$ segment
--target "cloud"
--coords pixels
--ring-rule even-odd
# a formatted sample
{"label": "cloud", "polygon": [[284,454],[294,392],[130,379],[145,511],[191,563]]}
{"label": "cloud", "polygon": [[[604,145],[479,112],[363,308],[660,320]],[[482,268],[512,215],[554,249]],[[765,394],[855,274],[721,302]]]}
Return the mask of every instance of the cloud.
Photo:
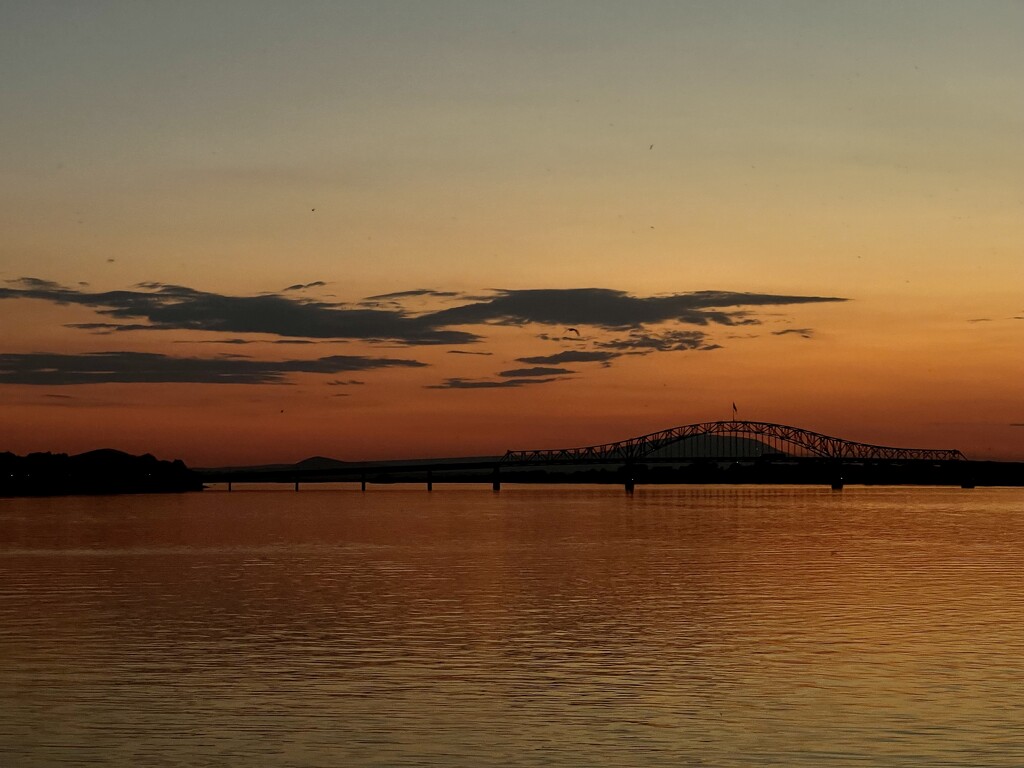
{"label": "cloud", "polygon": [[24,354],[0,354],[0,384],[49,385],[67,385],[113,383],[156,383],[277,384],[286,382],[290,373],[314,373],[329,374],[385,368],[425,367],[424,363],[412,360],[355,356],[332,356],[309,360],[262,361],[236,357],[194,358],[170,357],[162,354],[118,351],[82,354],[34,353]]}
{"label": "cloud", "polygon": [[424,388],[433,389],[479,389],[502,388],[514,388],[527,385],[548,383],[561,380],[557,378],[529,379],[508,379],[500,381],[488,380],[470,380],[459,378],[448,378],[442,384],[428,385]]}
{"label": "cloud", "polygon": [[318,280],[309,283],[301,284],[302,283],[290,285],[282,290],[286,291],[297,291],[317,287],[323,287],[327,285],[327,283],[323,281]]}
{"label": "cloud", "polygon": [[425,296],[436,297],[455,297],[461,295],[456,292],[448,291],[440,291],[428,289],[414,289],[371,296],[366,298],[366,301],[385,300],[392,300]]}
{"label": "cloud", "polygon": [[256,343],[255,341],[238,338],[229,338],[227,339],[185,340],[175,340],[174,343],[183,344],[215,344],[238,345],[246,345]]}
{"label": "cloud", "polygon": [[330,386],[351,386],[364,385],[366,382],[359,380],[352,379],[348,380],[334,380],[326,382]]}
{"label": "cloud", "polygon": [[518,378],[537,377],[554,376],[574,373],[574,371],[564,368],[542,367],[514,369],[501,372],[496,375],[507,378]]}
{"label": "cloud", "polygon": [[798,335],[802,338],[809,339],[813,337],[813,329],[807,328],[790,328],[782,330],[770,332],[773,334],[771,335],[779,336],[793,334]]}
{"label": "cloud", "polygon": [[111,332],[130,330],[193,330],[232,333],[258,333],[289,337],[336,339],[389,340],[409,345],[464,344],[478,341],[480,337],[467,331],[451,330],[436,323],[407,313],[400,308],[379,309],[350,307],[346,305],[278,295],[231,296],[194,290],[188,287],[151,282],[139,284],[138,289],[92,293],[32,278],[14,281],[15,288],[0,288],[0,299],[40,299],[63,305],[80,305],[94,308],[99,314],[119,320],[144,318],[149,324],[88,323],[87,329]]}
{"label": "cloud", "polygon": [[632,332],[626,337],[595,343],[599,348],[633,352],[643,354],[652,352],[681,351],[699,349],[703,349],[705,345],[706,334],[701,331],[678,330],[665,332],[660,334],[648,333],[636,331]]}
{"label": "cloud", "polygon": [[590,362],[607,362],[621,356],[621,353],[615,352],[593,351],[575,351],[571,350],[549,355],[517,358],[517,362],[542,365],[547,364]]}
{"label": "cloud", "polygon": [[[65,324],[63,327],[94,331],[98,335],[108,335],[116,331],[151,330],[151,326],[143,324],[130,324],[108,323],[93,322],[91,323],[73,323]],[[4,298],[1,294],[0,298]]]}
{"label": "cloud", "polygon": [[624,330],[649,324],[673,321],[699,325],[715,324],[732,325],[758,323],[741,307],[847,301],[839,297],[795,296],[714,291],[704,291],[648,297],[633,296],[623,291],[597,288],[543,289],[497,291],[495,295],[483,300],[441,310],[425,316],[433,325],[446,327],[492,323],[517,325],[531,323],[566,326],[588,325],[608,330]]}
{"label": "cloud", "polygon": [[448,350],[447,354],[465,355],[488,356],[494,355],[492,352],[480,351],[454,350]]}
{"label": "cloud", "polygon": [[575,335],[556,335],[545,333],[539,333],[536,338],[547,341],[567,341],[577,343],[583,343],[587,340],[581,336]]}
{"label": "cloud", "polygon": [[[838,297],[801,296],[710,291],[639,297],[617,290],[596,288],[499,290],[488,296],[467,297],[453,292],[421,289],[374,296],[392,303],[382,306],[353,305],[278,294],[232,296],[155,282],[141,283],[132,290],[92,292],[34,278],[23,278],[0,288],[0,299],[38,299],[58,304],[87,306],[115,322],[79,324],[73,326],[104,333],[132,330],[191,330],[240,334],[266,334],[293,338],[398,342],[405,345],[469,344],[482,340],[478,334],[461,328],[468,326],[544,324],[565,327],[587,326],[606,331],[638,331],[646,325],[669,322],[706,326],[714,324],[732,326],[759,324],[759,320],[751,315],[751,307],[847,301]],[[463,303],[439,310],[415,312],[400,305],[400,300],[417,297],[460,297]]]}

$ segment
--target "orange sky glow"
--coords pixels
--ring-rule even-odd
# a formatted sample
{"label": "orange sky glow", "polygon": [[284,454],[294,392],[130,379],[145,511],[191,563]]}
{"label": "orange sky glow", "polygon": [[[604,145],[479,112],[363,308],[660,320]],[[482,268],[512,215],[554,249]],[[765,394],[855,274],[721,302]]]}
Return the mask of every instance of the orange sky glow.
{"label": "orange sky glow", "polygon": [[1024,151],[1021,147],[1024,7],[1016,3],[781,4],[660,2],[462,3],[216,3],[213,7],[9,4],[0,10],[4,158],[0,161],[0,425],[0,450],[78,452],[106,446],[206,466],[293,461],[317,454],[347,460],[494,454],[513,448],[565,447],[610,441],[683,424],[732,417],[788,424],[872,444],[961,449],[970,457],[1024,460]]}

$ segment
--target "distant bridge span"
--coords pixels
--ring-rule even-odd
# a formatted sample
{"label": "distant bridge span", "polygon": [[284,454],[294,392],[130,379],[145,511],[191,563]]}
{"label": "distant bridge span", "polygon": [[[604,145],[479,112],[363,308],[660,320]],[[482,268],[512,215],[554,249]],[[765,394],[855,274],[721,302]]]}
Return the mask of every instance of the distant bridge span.
{"label": "distant bridge span", "polygon": [[[787,425],[735,420],[706,422],[675,427],[616,442],[574,448],[510,451],[500,456],[337,463],[324,469],[293,466],[211,469],[198,471],[206,482],[243,483],[293,483],[296,491],[300,484],[359,480],[364,491],[368,482],[398,482],[425,481],[429,491],[440,475],[457,482],[491,482],[494,490],[499,490],[502,478],[514,482],[622,482],[628,492],[639,482],[830,482],[833,488],[842,488],[844,474],[849,482],[961,483],[965,487],[974,487],[969,462],[959,450],[892,447],[851,441]],[[560,466],[568,468],[560,480],[558,471],[544,468]],[[666,466],[672,475],[657,474]],[[610,474],[607,467],[618,465]]]}
{"label": "distant bridge span", "polygon": [[606,463],[633,463],[651,460],[663,460],[682,457],[669,455],[673,446],[680,446],[695,439],[742,440],[748,449],[752,446],[764,446],[760,455],[791,456],[873,461],[965,461],[966,457],[957,449],[930,449],[883,446],[846,440],[792,426],[763,422],[733,420],[705,422],[680,426],[616,442],[576,448],[516,451],[508,450],[499,463],[504,466],[555,464]]}

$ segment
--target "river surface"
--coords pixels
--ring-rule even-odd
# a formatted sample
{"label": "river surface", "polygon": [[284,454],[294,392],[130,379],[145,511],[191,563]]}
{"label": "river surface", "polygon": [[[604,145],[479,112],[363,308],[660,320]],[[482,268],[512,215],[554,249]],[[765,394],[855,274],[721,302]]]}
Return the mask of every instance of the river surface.
{"label": "river surface", "polygon": [[213,491],[187,495],[0,500],[0,766],[847,766],[1024,766],[1024,493],[1021,489],[716,487],[640,487],[630,498],[617,487],[506,486],[501,489],[452,486],[284,491]]}

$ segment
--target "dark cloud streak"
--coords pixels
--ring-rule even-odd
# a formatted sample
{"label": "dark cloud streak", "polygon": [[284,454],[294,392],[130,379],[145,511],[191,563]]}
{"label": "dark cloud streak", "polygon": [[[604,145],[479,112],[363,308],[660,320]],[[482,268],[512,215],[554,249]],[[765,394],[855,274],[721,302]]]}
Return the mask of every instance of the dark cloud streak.
{"label": "dark cloud streak", "polygon": [[503,371],[496,375],[507,378],[518,378],[541,377],[555,376],[575,373],[574,371],[564,368],[542,367],[535,367],[531,368],[522,368]]}
{"label": "dark cloud streak", "polygon": [[[730,326],[759,324],[748,307],[846,301],[838,297],[798,296],[710,291],[639,297],[617,290],[594,288],[519,290],[503,290],[484,297],[461,297],[465,303],[439,310],[415,313],[396,303],[386,306],[351,305],[278,294],[231,296],[195,290],[189,287],[152,282],[142,283],[133,290],[90,292],[35,278],[23,278],[0,288],[0,299],[39,299],[57,304],[86,306],[113,320],[137,322],[79,323],[73,327],[105,333],[139,330],[187,330],[229,333],[259,333],[294,338],[381,341],[410,345],[469,344],[482,340],[476,333],[456,329],[463,326],[545,324],[567,327],[587,326],[608,331],[638,331],[647,325],[670,322],[701,326],[714,324]],[[421,296],[450,298],[461,296],[453,292],[421,289],[370,297],[390,301]],[[289,291],[316,285],[316,283],[290,285]]]}
{"label": "dark cloud streak", "polygon": [[600,351],[576,351],[570,350],[548,355],[517,358],[517,362],[542,365],[547,364],[594,362],[602,362],[606,363],[622,355],[621,353]]}
{"label": "dark cloud streak", "polygon": [[591,288],[575,289],[549,289],[502,291],[484,300],[438,311],[424,316],[432,325],[445,327],[493,323],[516,325],[531,323],[568,326],[589,325],[608,330],[624,330],[649,324],[674,321],[698,325],[716,324],[735,325],[758,323],[745,312],[734,308],[741,307],[846,301],[838,297],[795,296],[708,291],[650,297],[637,297],[618,290]]}
{"label": "dark cloud streak", "polygon": [[118,351],[82,354],[33,353],[27,354],[0,354],[0,384],[44,385],[51,386],[112,383],[153,383],[272,384],[286,383],[288,375],[294,373],[332,374],[386,368],[424,367],[424,363],[412,360],[355,356],[332,356],[309,360],[262,361],[236,357],[196,358],[170,357],[162,354]]}
{"label": "dark cloud streak", "polygon": [[99,314],[117,319],[145,318],[150,325],[86,324],[86,329],[112,332],[130,330],[190,330],[232,333],[265,333],[279,336],[337,339],[390,340],[409,345],[466,344],[480,340],[474,333],[448,329],[396,309],[351,308],[345,305],[277,295],[229,296],[199,291],[187,287],[157,283],[143,283],[139,285],[145,291],[115,291],[90,293],[31,278],[16,281],[20,288],[0,288],[0,299],[24,298],[45,300],[61,305],[80,305],[95,309]]}
{"label": "dark cloud streak", "polygon": [[652,352],[681,351],[700,349],[705,348],[706,334],[701,331],[670,331],[660,334],[649,334],[635,331],[630,333],[627,337],[595,343],[598,348],[645,354]]}
{"label": "dark cloud streak", "polygon": [[508,379],[500,381],[488,380],[470,380],[459,378],[448,378],[444,383],[435,385],[426,385],[426,389],[483,389],[506,388],[517,388],[521,386],[550,383],[561,379],[555,378],[547,378],[535,379],[531,378],[521,379]]}

